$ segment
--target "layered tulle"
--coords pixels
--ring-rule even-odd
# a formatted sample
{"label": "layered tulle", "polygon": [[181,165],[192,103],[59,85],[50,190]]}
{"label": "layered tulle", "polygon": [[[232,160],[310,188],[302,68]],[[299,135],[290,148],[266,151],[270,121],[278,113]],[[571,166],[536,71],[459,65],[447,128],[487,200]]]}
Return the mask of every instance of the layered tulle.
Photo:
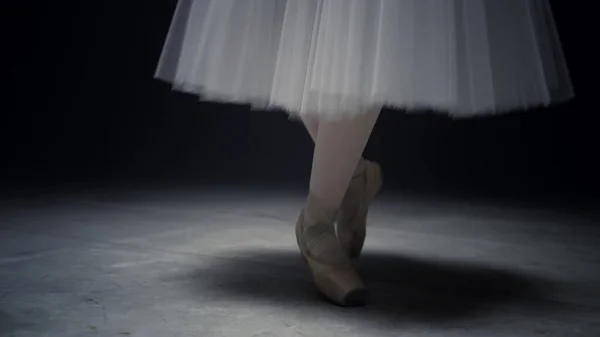
{"label": "layered tulle", "polygon": [[546,0],[244,0],[179,0],[156,72],[156,77],[171,83],[175,89],[197,94],[206,100],[247,103],[257,108],[280,108],[296,115],[317,114],[321,116],[340,117],[368,111],[370,107],[382,105],[413,110],[431,109],[444,112],[456,117],[496,113],[549,104],[571,98],[573,91],[552,13]]}

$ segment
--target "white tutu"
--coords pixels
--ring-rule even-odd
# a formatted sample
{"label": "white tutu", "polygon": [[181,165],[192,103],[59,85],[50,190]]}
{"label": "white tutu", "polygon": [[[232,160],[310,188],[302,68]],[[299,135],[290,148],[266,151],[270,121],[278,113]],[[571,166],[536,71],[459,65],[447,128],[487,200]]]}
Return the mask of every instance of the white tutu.
{"label": "white tutu", "polygon": [[198,94],[205,100],[248,103],[257,108],[281,108],[295,115],[314,114],[330,117],[346,116],[367,111],[373,106],[442,111],[456,117],[495,113],[546,105],[571,98],[573,90],[548,0],[179,0],[155,75],[159,79],[172,83],[175,89]]}

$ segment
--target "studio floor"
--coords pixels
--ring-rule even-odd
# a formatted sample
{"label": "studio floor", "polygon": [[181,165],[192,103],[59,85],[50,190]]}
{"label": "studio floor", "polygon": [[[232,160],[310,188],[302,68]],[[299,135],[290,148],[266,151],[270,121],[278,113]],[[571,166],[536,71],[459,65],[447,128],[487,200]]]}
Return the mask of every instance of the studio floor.
{"label": "studio floor", "polygon": [[226,336],[231,337],[274,336],[279,337],[464,336],[600,336],[600,229],[593,217],[562,210],[406,195],[383,194],[371,208],[367,243],[358,267],[370,291],[370,304],[362,308],[341,308],[326,303],[318,296],[296,248],[293,226],[304,201],[302,192],[220,189],[162,188],[98,189],[5,197],[0,204],[0,337],[136,336],[141,337]]}

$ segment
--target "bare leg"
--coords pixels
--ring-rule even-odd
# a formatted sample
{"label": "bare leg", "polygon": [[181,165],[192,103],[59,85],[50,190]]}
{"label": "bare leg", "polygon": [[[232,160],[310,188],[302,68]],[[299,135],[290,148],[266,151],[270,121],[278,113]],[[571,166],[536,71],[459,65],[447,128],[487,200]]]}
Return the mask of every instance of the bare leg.
{"label": "bare leg", "polygon": [[316,143],[317,136],[318,134],[319,122],[317,117],[313,116],[303,116],[302,119],[303,123],[309,134],[312,140]]}
{"label": "bare leg", "polygon": [[[362,251],[366,237],[367,225],[366,227],[368,210],[370,204],[381,187],[382,181],[381,167],[378,163],[372,162],[361,157],[355,169],[353,177],[342,201],[341,208],[336,220],[337,226],[337,236],[339,241],[347,255],[353,258],[358,258]],[[319,131],[319,119],[313,116],[304,116],[302,120],[312,140],[316,143]]]}
{"label": "bare leg", "polygon": [[[303,116],[302,119],[303,123],[309,134],[314,143],[316,143],[318,135],[319,127],[319,121],[317,117],[311,116]],[[365,159],[364,159],[361,154],[361,158],[358,163],[355,171],[355,175],[361,174],[365,167],[366,163]]]}
{"label": "bare leg", "polygon": [[381,109],[376,108],[366,113],[349,120],[335,121],[324,120],[319,122],[310,181],[310,193],[319,198],[328,206],[334,209],[339,208],[353,176],[372,131]]}

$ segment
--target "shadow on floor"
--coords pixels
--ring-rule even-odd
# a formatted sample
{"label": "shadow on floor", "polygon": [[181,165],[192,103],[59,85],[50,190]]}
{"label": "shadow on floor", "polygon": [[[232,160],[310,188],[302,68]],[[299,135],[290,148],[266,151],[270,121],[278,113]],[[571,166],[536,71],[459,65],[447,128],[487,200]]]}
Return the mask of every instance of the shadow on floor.
{"label": "shadow on floor", "polygon": [[[16,329],[23,325],[16,322],[15,318],[11,316],[7,313],[3,311],[1,307],[0,308],[0,336],[13,336],[12,332],[13,333],[15,333]],[[1,306],[1,301],[0,304]]]}
{"label": "shadow on floor", "polygon": [[[486,266],[429,260],[382,253],[369,253],[362,257],[358,268],[370,290],[370,304],[364,308],[339,310],[358,310],[376,315],[385,315],[394,320],[410,320],[431,323],[441,323],[491,315],[498,310],[506,310],[545,311],[562,309],[562,305],[549,300],[550,293],[556,288],[556,283],[511,271],[491,268]],[[236,251],[237,258],[217,260],[208,267],[194,271],[192,276],[196,294],[206,294],[206,287],[210,287],[223,298],[235,300],[265,301],[279,307],[323,307],[323,303],[312,284],[306,269],[297,253],[290,251]]]}

